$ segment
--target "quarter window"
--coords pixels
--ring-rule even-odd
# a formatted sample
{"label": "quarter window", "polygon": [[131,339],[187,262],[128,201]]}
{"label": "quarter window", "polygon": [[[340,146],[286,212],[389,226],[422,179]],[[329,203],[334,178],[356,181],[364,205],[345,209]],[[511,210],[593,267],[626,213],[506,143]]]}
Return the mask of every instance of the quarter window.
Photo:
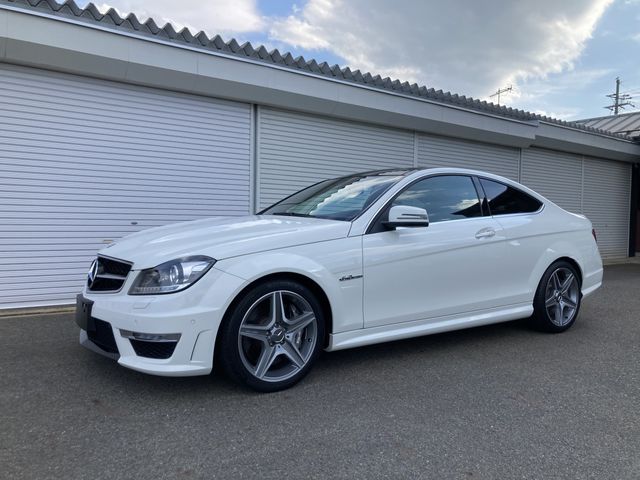
{"label": "quarter window", "polygon": [[417,182],[406,189],[393,201],[392,206],[402,205],[413,206],[423,208],[427,211],[431,223],[436,222],[481,216],[481,207],[475,187],[471,178],[466,176],[458,175],[454,176],[441,176],[431,177]]}
{"label": "quarter window", "polygon": [[522,213],[531,213],[539,210],[542,205],[540,201],[521,191],[501,183],[481,178],[480,181],[486,195],[490,212],[493,215],[500,215]]}

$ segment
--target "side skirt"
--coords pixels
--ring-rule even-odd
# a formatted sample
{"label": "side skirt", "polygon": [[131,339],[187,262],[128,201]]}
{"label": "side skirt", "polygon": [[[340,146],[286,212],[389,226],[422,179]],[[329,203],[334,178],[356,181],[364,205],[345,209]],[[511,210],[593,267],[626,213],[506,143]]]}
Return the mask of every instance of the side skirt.
{"label": "side skirt", "polygon": [[528,317],[533,314],[533,306],[529,304],[518,304],[505,308],[485,310],[459,316],[449,316],[382,326],[349,331],[330,335],[329,345],[325,350],[330,351],[339,350],[432,334],[497,323]]}

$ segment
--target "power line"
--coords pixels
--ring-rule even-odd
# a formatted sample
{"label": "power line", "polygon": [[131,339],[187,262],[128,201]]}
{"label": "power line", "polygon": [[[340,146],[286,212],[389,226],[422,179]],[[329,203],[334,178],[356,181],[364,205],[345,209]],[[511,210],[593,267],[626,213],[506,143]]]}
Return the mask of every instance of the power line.
{"label": "power line", "polygon": [[616,116],[625,106],[636,107],[630,100],[632,99],[632,95],[628,93],[620,93],[620,88],[621,82],[619,76],[616,79],[616,86],[615,93],[607,95],[606,96],[613,99],[613,104],[603,108],[609,109]]}
{"label": "power line", "polygon": [[629,87],[623,90],[622,93],[625,94],[629,94],[631,95],[640,93],[640,86],[632,86],[634,87]]}

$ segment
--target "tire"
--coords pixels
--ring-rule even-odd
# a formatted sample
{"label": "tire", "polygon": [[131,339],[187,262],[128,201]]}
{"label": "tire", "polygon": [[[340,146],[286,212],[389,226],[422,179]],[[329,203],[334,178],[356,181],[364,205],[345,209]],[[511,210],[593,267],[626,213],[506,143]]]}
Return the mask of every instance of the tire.
{"label": "tire", "polygon": [[221,340],[219,344],[219,359],[228,377],[240,384],[260,392],[273,392],[289,388],[304,378],[315,362],[323,346],[325,335],[325,321],[321,305],[313,293],[306,287],[296,282],[287,280],[275,280],[260,284],[245,294],[232,308],[221,326]]}
{"label": "tire", "polygon": [[534,313],[531,319],[532,325],[539,330],[552,333],[564,332],[574,324],[578,315],[582,299],[580,277],[574,266],[569,262],[561,260],[552,264],[545,272],[538,286],[534,299]]}

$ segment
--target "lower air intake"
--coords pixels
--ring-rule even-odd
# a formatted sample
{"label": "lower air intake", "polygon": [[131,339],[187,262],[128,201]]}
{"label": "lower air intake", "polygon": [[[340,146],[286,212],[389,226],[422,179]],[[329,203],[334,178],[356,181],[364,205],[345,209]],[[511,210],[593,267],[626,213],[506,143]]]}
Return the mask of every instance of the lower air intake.
{"label": "lower air intake", "polygon": [[135,352],[139,356],[147,358],[160,359],[166,359],[170,358],[176,348],[177,342],[154,342],[130,339],[130,341]]}

